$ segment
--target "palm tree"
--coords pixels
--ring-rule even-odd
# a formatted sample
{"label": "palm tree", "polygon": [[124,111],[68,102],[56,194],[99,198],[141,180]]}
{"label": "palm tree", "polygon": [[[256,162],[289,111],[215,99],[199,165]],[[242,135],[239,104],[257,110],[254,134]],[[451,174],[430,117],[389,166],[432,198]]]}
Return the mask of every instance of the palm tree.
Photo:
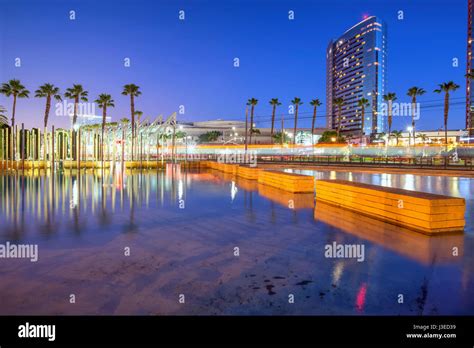
{"label": "palm tree", "polygon": [[254,109],[258,102],[258,99],[252,98],[248,100],[247,105],[251,106],[251,110],[250,127],[249,133],[250,135],[250,139],[249,143],[251,144],[252,140],[252,133],[254,122]]}
{"label": "palm tree", "polygon": [[[423,89],[415,86],[410,88],[409,87],[407,94],[408,96],[412,97],[412,126],[413,138],[416,139],[415,122],[415,112],[416,108],[417,96],[421,96],[427,92]],[[414,141],[415,144],[415,140]]]}
{"label": "palm tree", "polygon": [[422,133],[421,133],[416,136],[416,137],[421,139],[422,143],[424,143],[425,144],[428,140],[429,139],[427,135]]}
{"label": "palm tree", "polygon": [[340,98],[334,98],[333,103],[337,106],[338,110],[337,119],[336,138],[339,139],[340,133],[340,126],[341,120],[342,106],[345,105],[343,98],[338,97]]}
{"label": "palm tree", "polygon": [[391,134],[395,137],[396,141],[396,146],[400,145],[399,144],[399,140],[402,136],[402,131],[396,130],[394,130]]}
{"label": "palm tree", "polygon": [[299,106],[303,104],[303,103],[300,98],[296,97],[290,102],[294,105],[295,105],[295,111],[294,124],[293,141],[294,139],[293,143],[296,144],[296,132],[297,128],[298,114]]}
{"label": "palm tree", "polygon": [[79,101],[87,102],[88,100],[88,91],[84,90],[82,85],[78,84],[74,84],[72,88],[68,88],[65,93],[64,96],[69,99],[73,99],[74,101],[73,122],[73,127],[74,127],[77,121],[77,112]]}
{"label": "palm tree", "polygon": [[52,84],[48,83],[46,83],[39,87],[39,89],[35,91],[35,97],[40,98],[46,98],[46,104],[44,118],[44,128],[46,129],[47,127],[50,110],[51,106],[51,102],[52,98],[53,98],[58,101],[62,101],[62,99],[60,93],[60,89]]}
{"label": "palm tree", "polygon": [[43,157],[45,161],[47,152],[46,148],[47,146],[46,135],[49,116],[51,106],[51,102],[52,98],[58,101],[62,101],[60,93],[60,89],[52,84],[46,83],[41,86],[35,92],[35,97],[40,98],[46,98],[46,102],[44,118],[44,136],[43,153]]}
{"label": "palm tree", "polygon": [[362,144],[362,142],[364,135],[365,117],[365,108],[369,106],[370,105],[368,99],[367,99],[363,97],[362,98],[358,100],[357,106],[361,108],[361,136],[360,140]]}
{"label": "palm tree", "polygon": [[[0,93],[8,97],[13,96],[13,104],[12,111],[11,124],[12,134],[15,134],[15,122],[16,104],[18,98],[28,98],[30,92],[23,86],[19,80],[13,79],[5,83],[4,82],[0,88]],[[11,155],[14,160],[15,154],[15,136],[12,136],[11,139],[12,144],[11,149]]]}
{"label": "palm tree", "polygon": [[132,130],[132,162],[134,158],[134,150],[135,128],[135,98],[141,95],[141,91],[139,89],[140,87],[134,84],[128,84],[123,87],[122,95],[129,95],[130,97],[131,118]]}
{"label": "palm tree", "polygon": [[388,93],[385,95],[383,95],[383,98],[386,103],[387,101],[388,107],[388,120],[387,118],[388,124],[388,132],[389,136],[391,135],[391,131],[393,114],[393,102],[398,99],[397,98],[395,93]]}
{"label": "palm tree", "polygon": [[281,105],[278,98],[272,98],[269,102],[272,107],[272,112],[271,129],[271,137],[273,141],[274,128],[274,125],[276,109],[277,106]]}
{"label": "palm tree", "polygon": [[101,156],[102,166],[103,168],[104,156],[104,133],[106,124],[107,110],[108,107],[115,107],[114,102],[110,94],[100,94],[96,100],[95,101],[102,110],[101,143]]}
{"label": "palm tree", "polygon": [[449,112],[449,100],[450,92],[453,91],[457,90],[460,86],[456,84],[452,81],[448,81],[450,82],[445,82],[440,84],[438,89],[434,90],[435,93],[440,93],[444,92],[445,93],[444,104],[444,118],[445,138],[445,142],[446,152],[447,150],[448,143],[447,138],[448,114]]}
{"label": "palm tree", "polygon": [[69,99],[74,99],[73,122],[72,120],[71,139],[72,143],[71,152],[72,157],[74,160],[76,156],[75,145],[76,141],[75,140],[75,135],[74,128],[76,124],[77,120],[77,116],[78,108],[79,101],[88,102],[88,91],[85,91],[82,85],[78,84],[73,84],[73,87],[66,89],[64,96]]}
{"label": "palm tree", "polygon": [[312,121],[311,136],[312,142],[314,146],[314,133],[316,118],[317,111],[317,107],[321,106],[322,104],[319,99],[318,100],[317,98],[310,101],[310,105],[314,106],[313,107],[313,116]]}

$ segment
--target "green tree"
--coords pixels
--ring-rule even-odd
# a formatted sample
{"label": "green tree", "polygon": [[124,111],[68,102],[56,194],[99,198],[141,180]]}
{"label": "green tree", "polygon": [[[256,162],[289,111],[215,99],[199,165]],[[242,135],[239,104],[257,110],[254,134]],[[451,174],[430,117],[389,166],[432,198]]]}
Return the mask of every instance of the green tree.
{"label": "green tree", "polygon": [[[415,115],[417,107],[417,96],[421,96],[427,92],[423,89],[415,86],[408,89],[407,95],[411,97],[412,99],[412,125],[413,139],[417,139],[416,138],[415,117]],[[415,140],[414,141],[415,144]]]}
{"label": "green tree", "polygon": [[303,103],[300,98],[296,97],[290,102],[295,106],[294,115],[295,113],[294,120],[294,124],[293,139],[294,139],[293,143],[296,144],[296,134],[298,118],[298,114],[299,106],[303,104]]}
{"label": "green tree", "polygon": [[278,132],[276,132],[273,136],[273,140],[274,138],[275,142],[283,144],[284,143],[288,143],[290,139],[284,131],[283,133],[283,137],[281,131]]}
{"label": "green tree", "polygon": [[202,134],[199,137],[199,141],[202,143],[210,142],[214,142],[218,140],[219,136],[222,136],[222,132],[218,131],[209,131],[209,132]]}
{"label": "green tree", "polygon": [[398,130],[394,130],[394,132],[393,130],[391,134],[394,138],[395,136],[396,142],[396,146],[400,145],[399,144],[399,140],[402,136],[403,135],[402,131]]}
{"label": "green tree", "polygon": [[448,81],[450,82],[446,82],[439,84],[439,88],[434,90],[435,93],[443,93],[444,91],[444,118],[445,138],[445,142],[446,152],[447,150],[448,143],[447,136],[448,120],[449,108],[449,104],[450,92],[453,92],[457,90],[460,86],[456,84],[452,81]]}
{"label": "green tree", "polygon": [[323,133],[318,141],[318,144],[327,144],[342,143],[346,143],[346,142],[343,136],[338,135],[337,131],[332,130],[328,131],[323,132]]}

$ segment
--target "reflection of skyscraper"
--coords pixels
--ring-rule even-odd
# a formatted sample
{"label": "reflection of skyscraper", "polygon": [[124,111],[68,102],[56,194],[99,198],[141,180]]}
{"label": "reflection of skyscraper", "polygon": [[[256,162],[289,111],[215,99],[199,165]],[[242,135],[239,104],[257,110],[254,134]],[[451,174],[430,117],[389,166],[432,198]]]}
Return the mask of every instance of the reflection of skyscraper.
{"label": "reflection of skyscraper", "polygon": [[[474,88],[473,80],[467,76],[466,81],[466,128],[468,131],[470,136],[474,136],[474,110],[470,109],[474,107],[474,103],[473,86]],[[467,47],[467,73],[472,73],[473,65],[473,29],[474,21],[473,23],[474,9],[474,0],[468,0],[468,24]]]}
{"label": "reflection of skyscraper", "polygon": [[381,103],[382,97],[385,92],[386,56],[386,49],[387,41],[385,24],[378,17],[370,16],[348,30],[339,38],[329,43],[327,51],[327,85],[326,89],[327,107],[327,128],[336,129],[338,124],[338,108],[332,101],[337,98],[341,98],[345,101],[341,111],[340,129],[342,134],[360,134],[362,126],[361,108],[357,104],[360,99],[364,97],[368,100],[370,105],[365,108],[364,134],[368,135],[385,131],[385,119],[376,116],[381,114]]}

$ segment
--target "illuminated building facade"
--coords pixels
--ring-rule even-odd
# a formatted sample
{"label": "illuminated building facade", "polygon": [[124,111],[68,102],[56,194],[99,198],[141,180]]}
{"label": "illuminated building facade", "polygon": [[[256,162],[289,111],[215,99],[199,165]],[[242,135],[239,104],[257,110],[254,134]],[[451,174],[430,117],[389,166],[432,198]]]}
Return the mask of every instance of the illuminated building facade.
{"label": "illuminated building facade", "polygon": [[[466,129],[470,137],[474,137],[474,98],[473,89],[474,85],[473,82],[474,80],[467,76],[466,79]],[[474,21],[473,23],[474,0],[468,0],[468,24],[467,47],[467,73],[472,75],[474,66],[473,63],[474,56],[473,55],[473,29]]]}
{"label": "illuminated building facade", "polygon": [[[326,94],[327,128],[338,129],[338,107],[333,101],[337,98],[342,98],[344,103],[341,109],[340,131],[342,135],[361,135],[361,130],[366,136],[386,131],[386,119],[381,116],[382,102],[382,97],[385,93],[386,75],[386,51],[387,43],[386,26],[378,17],[372,16],[365,19],[348,30],[336,40],[330,42],[327,49],[327,77]],[[360,98],[366,98],[370,104],[365,108],[365,118],[362,131],[362,108],[357,105]]]}

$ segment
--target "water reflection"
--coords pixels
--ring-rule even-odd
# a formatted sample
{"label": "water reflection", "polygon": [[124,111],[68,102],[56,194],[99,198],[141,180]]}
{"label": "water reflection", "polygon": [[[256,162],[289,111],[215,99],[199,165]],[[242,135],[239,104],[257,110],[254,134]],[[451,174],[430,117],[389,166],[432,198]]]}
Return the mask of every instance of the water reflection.
{"label": "water reflection", "polygon": [[[171,165],[160,171],[128,171],[122,175],[118,170],[81,173],[57,173],[54,177],[34,173],[24,176],[0,176],[0,240],[39,243],[39,262],[34,265],[25,260],[1,260],[0,314],[345,314],[468,314],[474,312],[474,258],[470,252],[474,247],[472,224],[472,179],[440,177],[420,177],[406,178],[402,175],[383,176],[366,173],[308,172],[323,178],[331,177],[371,183],[381,182],[402,188],[409,184],[417,190],[462,196],[467,199],[468,225],[464,234],[438,238],[428,237],[319,203],[315,204],[312,194],[293,194],[216,171],[184,170],[178,166]],[[329,259],[324,256],[325,244],[334,243],[365,244],[366,262],[349,259]],[[72,289],[81,294],[81,305],[72,307],[60,301],[50,301],[71,293]],[[176,300],[177,293],[189,294],[187,306],[180,306]],[[406,303],[402,306],[393,300],[400,291],[405,294]],[[287,296],[294,293],[298,301],[288,307]],[[450,257],[449,252],[455,245],[459,250],[458,257]],[[123,249],[130,247],[131,257],[124,257]],[[240,257],[233,256],[236,245],[240,248]]]}

